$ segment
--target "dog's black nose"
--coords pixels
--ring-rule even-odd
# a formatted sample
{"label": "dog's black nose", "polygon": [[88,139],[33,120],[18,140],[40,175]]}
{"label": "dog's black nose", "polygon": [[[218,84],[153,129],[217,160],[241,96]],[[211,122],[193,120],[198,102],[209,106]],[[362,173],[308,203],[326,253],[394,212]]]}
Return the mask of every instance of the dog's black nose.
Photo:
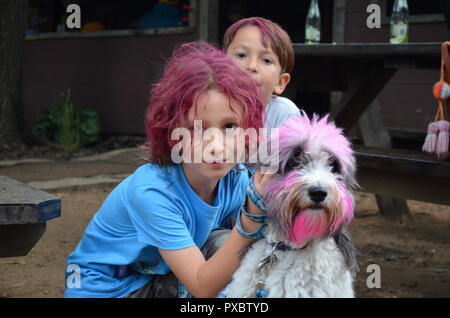
{"label": "dog's black nose", "polygon": [[327,195],[327,193],[324,188],[318,187],[313,187],[309,189],[308,193],[311,200],[317,203],[324,201]]}

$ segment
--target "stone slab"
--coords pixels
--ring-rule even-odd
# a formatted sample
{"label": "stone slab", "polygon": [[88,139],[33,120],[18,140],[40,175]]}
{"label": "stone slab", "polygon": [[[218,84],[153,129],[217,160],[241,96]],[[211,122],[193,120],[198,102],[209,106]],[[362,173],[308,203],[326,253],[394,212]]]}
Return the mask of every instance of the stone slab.
{"label": "stone slab", "polygon": [[43,191],[34,188],[28,185],[4,176],[0,176],[0,225],[40,223],[61,216],[61,201],[58,197]]}

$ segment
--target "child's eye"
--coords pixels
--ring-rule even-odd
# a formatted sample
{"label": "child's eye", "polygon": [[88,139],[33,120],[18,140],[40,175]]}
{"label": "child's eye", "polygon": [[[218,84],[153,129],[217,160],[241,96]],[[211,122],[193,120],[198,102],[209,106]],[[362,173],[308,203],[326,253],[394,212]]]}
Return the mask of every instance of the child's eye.
{"label": "child's eye", "polygon": [[246,57],[247,56],[243,53],[236,53],[235,56],[240,59],[242,59]]}
{"label": "child's eye", "polygon": [[233,123],[228,123],[223,127],[226,129],[233,129],[237,128],[237,124]]}
{"label": "child's eye", "polygon": [[272,64],[273,62],[274,61],[270,58],[263,58],[262,61],[264,64]]}

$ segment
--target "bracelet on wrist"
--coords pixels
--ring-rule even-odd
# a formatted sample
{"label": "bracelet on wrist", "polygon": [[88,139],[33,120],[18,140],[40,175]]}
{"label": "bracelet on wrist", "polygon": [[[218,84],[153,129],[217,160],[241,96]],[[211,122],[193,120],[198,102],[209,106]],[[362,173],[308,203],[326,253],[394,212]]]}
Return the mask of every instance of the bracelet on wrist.
{"label": "bracelet on wrist", "polygon": [[267,215],[266,213],[262,214],[252,214],[246,211],[243,206],[241,209],[242,213],[254,222],[263,224],[266,223]]}
{"label": "bracelet on wrist", "polygon": [[266,230],[266,224],[262,225],[259,229],[254,232],[250,233],[245,232],[242,228],[241,221],[241,216],[242,208],[237,215],[236,223],[236,227],[239,234],[244,237],[247,238],[258,240],[259,239],[264,238],[264,234]]}

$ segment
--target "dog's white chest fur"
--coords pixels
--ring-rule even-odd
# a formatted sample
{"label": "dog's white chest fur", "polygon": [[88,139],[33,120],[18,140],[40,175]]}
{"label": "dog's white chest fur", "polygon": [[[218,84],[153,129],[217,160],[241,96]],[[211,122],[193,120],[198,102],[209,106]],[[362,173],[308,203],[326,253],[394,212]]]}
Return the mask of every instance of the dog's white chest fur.
{"label": "dog's white chest fur", "polygon": [[276,251],[278,261],[267,275],[264,270],[257,272],[258,265],[263,259],[271,254],[273,247],[267,240],[263,239],[253,244],[243,259],[239,268],[235,273],[231,282],[224,291],[225,297],[256,297],[256,285],[259,280],[265,280],[265,289],[268,293],[268,297],[300,298],[315,297],[354,297],[351,274],[346,267],[344,259],[333,239],[329,238],[324,240],[311,242],[306,248],[299,250]]}

